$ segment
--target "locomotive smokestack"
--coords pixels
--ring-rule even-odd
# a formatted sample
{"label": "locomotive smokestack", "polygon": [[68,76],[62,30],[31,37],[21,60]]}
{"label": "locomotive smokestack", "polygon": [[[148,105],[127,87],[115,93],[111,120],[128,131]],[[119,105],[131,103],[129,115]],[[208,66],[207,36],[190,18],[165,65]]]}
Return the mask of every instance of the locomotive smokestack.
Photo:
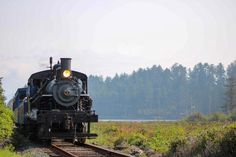
{"label": "locomotive smokestack", "polygon": [[71,70],[71,58],[61,58],[61,69],[62,71],[67,70]]}

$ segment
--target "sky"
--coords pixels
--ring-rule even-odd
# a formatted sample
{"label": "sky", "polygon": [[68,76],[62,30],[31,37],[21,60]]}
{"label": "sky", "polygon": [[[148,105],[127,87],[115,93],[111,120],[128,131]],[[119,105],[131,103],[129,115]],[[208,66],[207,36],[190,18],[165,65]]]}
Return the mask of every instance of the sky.
{"label": "sky", "polygon": [[236,59],[236,55],[235,51],[236,47],[236,0],[49,0],[0,0],[0,76],[3,77],[3,86],[5,90],[5,94],[8,100],[12,97],[17,88],[24,86],[27,82],[28,77],[33,73],[47,68],[50,56],[54,57],[54,63],[62,57],[72,57],[72,68],[87,74],[109,76],[113,76],[117,73],[129,73],[140,68],[150,67],[155,64],[165,67],[170,67],[176,62],[188,67],[192,67],[199,62],[207,62],[213,64],[217,64],[220,62],[227,65]]}

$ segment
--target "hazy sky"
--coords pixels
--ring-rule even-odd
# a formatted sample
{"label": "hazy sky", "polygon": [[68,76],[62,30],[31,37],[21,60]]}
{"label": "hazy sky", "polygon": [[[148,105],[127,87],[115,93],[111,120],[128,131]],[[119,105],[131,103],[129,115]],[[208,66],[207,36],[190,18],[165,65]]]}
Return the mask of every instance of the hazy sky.
{"label": "hazy sky", "polygon": [[236,47],[236,0],[96,0],[20,0],[0,0],[0,52],[1,56],[0,65],[0,76],[4,77],[3,83],[8,99],[13,95],[17,87],[23,86],[32,72],[45,69],[48,65],[48,60],[49,56],[53,56],[57,60],[61,57],[72,57],[72,67],[87,74],[92,74],[108,76],[112,76],[116,73],[120,73],[125,72],[129,73],[141,67],[150,67],[154,64],[159,64],[165,67],[169,67],[177,62],[186,66],[191,67],[199,62],[206,62],[216,64],[220,62],[226,65],[236,59],[236,55],[235,51]]}

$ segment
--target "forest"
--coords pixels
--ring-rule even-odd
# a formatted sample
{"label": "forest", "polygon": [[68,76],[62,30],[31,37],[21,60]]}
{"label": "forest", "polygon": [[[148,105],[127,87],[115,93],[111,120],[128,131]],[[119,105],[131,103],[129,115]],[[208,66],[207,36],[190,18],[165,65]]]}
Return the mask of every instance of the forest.
{"label": "forest", "polygon": [[233,112],[236,107],[236,96],[235,91],[236,81],[236,60],[225,67],[222,63],[216,65],[205,63],[198,63],[192,69],[176,63],[170,68],[164,68],[160,65],[154,65],[150,68],[141,68],[131,73],[133,74],[117,74],[113,77],[89,76],[89,93],[93,99],[93,107],[98,113],[101,119],[147,119],[170,120],[180,119],[193,113],[199,112],[203,114],[210,114],[216,112],[224,112],[226,113]]}

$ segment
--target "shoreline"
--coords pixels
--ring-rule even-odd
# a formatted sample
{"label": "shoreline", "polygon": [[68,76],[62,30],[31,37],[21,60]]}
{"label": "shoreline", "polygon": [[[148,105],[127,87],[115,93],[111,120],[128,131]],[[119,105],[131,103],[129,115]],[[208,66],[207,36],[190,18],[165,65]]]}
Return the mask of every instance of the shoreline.
{"label": "shoreline", "polygon": [[99,121],[104,122],[176,122],[180,120],[166,120],[152,119],[99,119]]}

